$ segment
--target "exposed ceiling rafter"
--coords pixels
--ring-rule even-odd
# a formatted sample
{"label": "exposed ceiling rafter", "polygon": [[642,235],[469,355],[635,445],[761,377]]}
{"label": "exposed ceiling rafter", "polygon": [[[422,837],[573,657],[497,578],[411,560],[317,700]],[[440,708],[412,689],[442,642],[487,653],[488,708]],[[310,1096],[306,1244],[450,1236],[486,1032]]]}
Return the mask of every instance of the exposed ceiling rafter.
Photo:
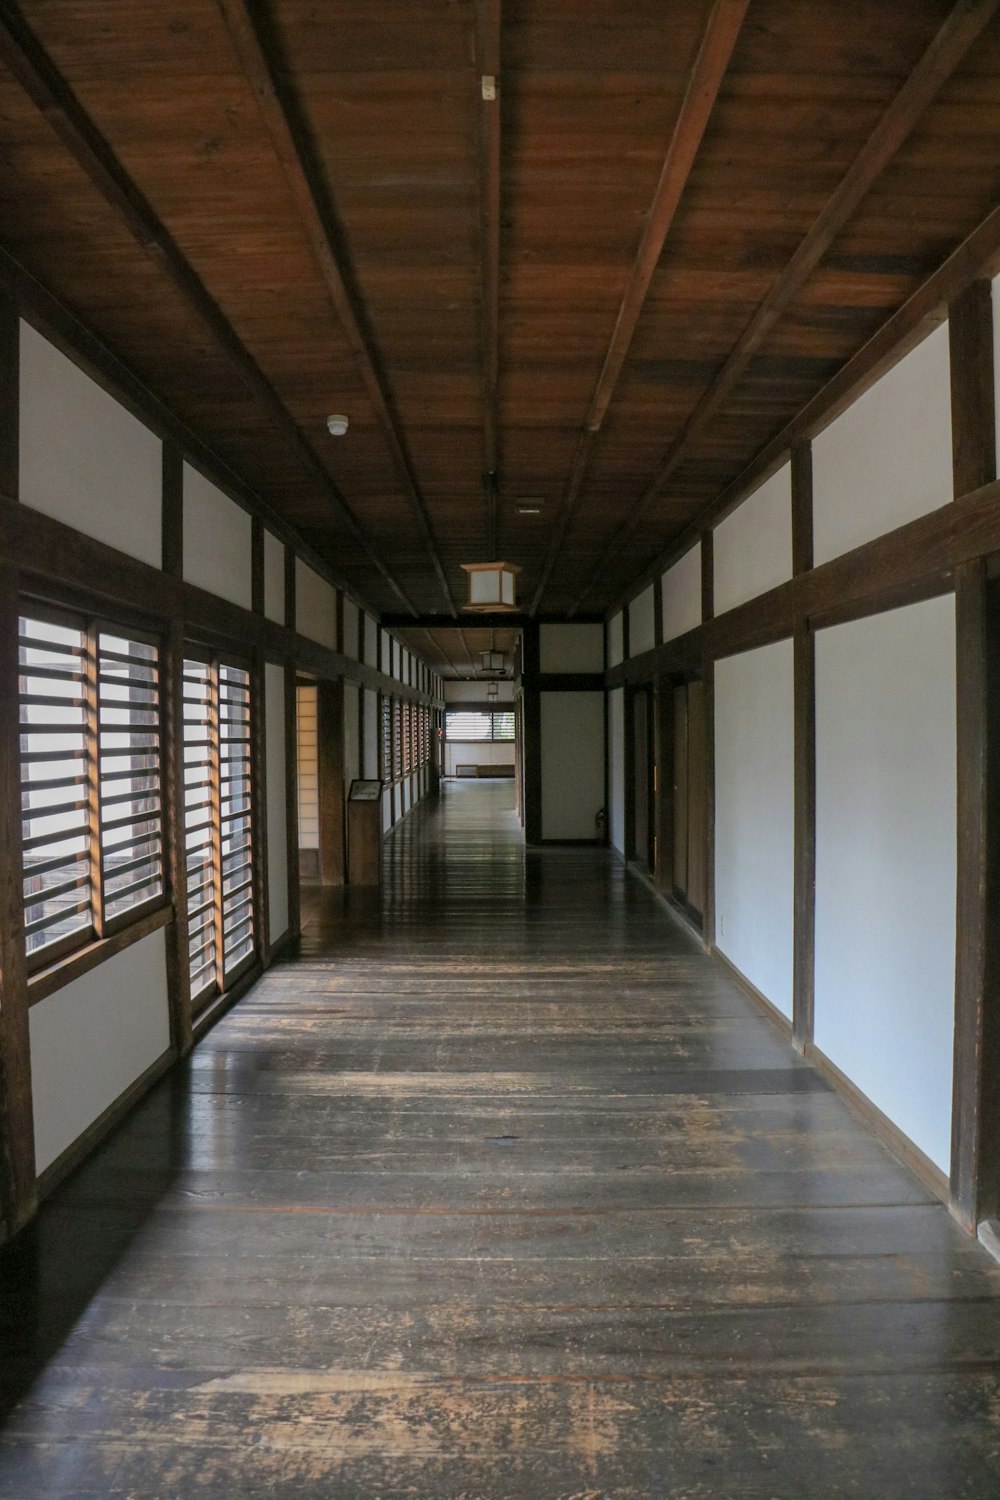
{"label": "exposed ceiling rafter", "polygon": [[449,612],[455,617],[457,610],[427,511],[405,443],[399,420],[393,409],[347,261],[329,197],[300,121],[300,112],[285,82],[280,81],[274,62],[278,54],[276,37],[271,33],[262,41],[262,7],[247,0],[216,0],[245,74],[254,94],[337,317],[347,339],[357,369],[385,437],[400,481],[409,499]]}
{"label": "exposed ceiling rafter", "polygon": [[405,608],[415,614],[415,609],[295,420],[169,233],[112,151],[15,8],[7,5],[0,16],[0,57],[72,156],[142,249],[169,278],[236,371],[243,383],[261,402],[296,453],[303,466],[321,486],[336,514]]}
{"label": "exposed ceiling rafter", "polygon": [[657,471],[606,548],[600,565],[593,570],[575,601],[571,613],[575,613],[599,583],[607,579],[608,564],[614,562],[679,463],[689,444],[720,410],[756,354],[871,188],[920,120],[923,114],[1000,8],[1000,0],[959,0],[893,100],[792,256],[670,446]]}
{"label": "exposed ceiling rafter", "polygon": [[626,359],[653,278],[732,56],[750,0],[716,0],[694,63],[639,246],[631,271],[605,358],[577,444],[557,525],[530,608],[532,616],[537,612],[563,544],[584,479],[595,438],[601,428]]}

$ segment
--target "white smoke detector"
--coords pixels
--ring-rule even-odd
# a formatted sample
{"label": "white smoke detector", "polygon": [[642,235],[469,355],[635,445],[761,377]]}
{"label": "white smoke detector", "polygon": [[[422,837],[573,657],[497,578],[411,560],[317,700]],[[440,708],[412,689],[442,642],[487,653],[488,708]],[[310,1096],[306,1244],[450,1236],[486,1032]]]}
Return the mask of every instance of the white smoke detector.
{"label": "white smoke detector", "polygon": [[327,417],[327,428],[331,435],[339,437],[347,433],[349,425],[349,420],[348,416],[341,414],[334,414]]}

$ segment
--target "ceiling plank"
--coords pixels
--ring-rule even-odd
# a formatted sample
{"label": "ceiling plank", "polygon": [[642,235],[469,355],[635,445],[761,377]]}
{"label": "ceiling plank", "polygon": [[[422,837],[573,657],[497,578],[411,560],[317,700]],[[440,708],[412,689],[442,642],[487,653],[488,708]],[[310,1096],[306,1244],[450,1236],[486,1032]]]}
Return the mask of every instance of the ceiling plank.
{"label": "ceiling plank", "polygon": [[786,459],[793,445],[812,439],[935,328],[948,318],[949,303],[964,291],[974,278],[996,275],[1000,268],[1000,207],[995,208],[868,341],[755,456],[699,517],[672,542],[667,550],[655,554],[640,574],[643,585],[666,570],[697,542],[704,529],[718,524],[742,502],[750,490],[769,478]]}
{"label": "ceiling plank", "polygon": [[[501,0],[476,0],[476,60],[481,92],[479,150],[480,245],[480,275],[484,456],[484,494],[487,512],[487,555],[492,559],[499,556],[497,513],[499,467],[500,463],[498,391],[499,376],[500,185],[501,177],[501,83],[500,74]],[[488,97],[487,80],[492,80],[493,98]]]}
{"label": "ceiling plank", "polygon": [[449,612],[455,617],[457,610],[427,511],[405,443],[399,419],[393,409],[366,322],[363,306],[351,273],[328,194],[300,123],[300,112],[286,84],[280,81],[274,63],[278,48],[272,31],[261,34],[261,7],[246,0],[216,0],[256,100],[336,314],[352,352],[357,369],[376,414],[404,489],[408,496]]}
{"label": "ceiling plank", "polygon": [[398,599],[412,615],[417,612],[295,420],[182,253],[15,8],[7,5],[0,16],[0,57],[102,197],[117,214],[145,254],[163,270],[220,347],[246,387],[260,400],[314,480],[319,482],[339,518]]}
{"label": "ceiling plank", "polygon": [[720,410],[769,334],[799,293],[835,239],[967,53],[1000,8],[1000,0],[959,0],[872,132],[833,194],[824,206],[670,446],[657,471],[606,548],[598,568],[594,569],[574,603],[572,614],[607,575],[608,564],[616,558],[679,463],[688,445]]}
{"label": "ceiling plank", "polygon": [[697,54],[610,341],[576,448],[558,522],[530,608],[532,616],[537,612],[566,535],[588,465],[595,438],[602,425],[624,365],[653,278],[735,47],[750,0],[716,0]]}
{"label": "ceiling plank", "polygon": [[426,638],[434,655],[435,669],[439,670],[441,657],[447,663],[457,679],[460,675],[458,668],[444,645],[440,632],[433,634],[430,629],[422,626],[422,633]]}

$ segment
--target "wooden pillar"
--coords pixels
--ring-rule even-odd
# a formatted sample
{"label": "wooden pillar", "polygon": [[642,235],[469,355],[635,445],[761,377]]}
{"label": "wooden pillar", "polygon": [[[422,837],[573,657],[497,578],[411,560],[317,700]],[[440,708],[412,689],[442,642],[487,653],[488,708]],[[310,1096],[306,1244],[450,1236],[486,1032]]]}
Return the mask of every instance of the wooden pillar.
{"label": "wooden pillar", "polygon": [[661,673],[655,680],[653,700],[654,730],[654,750],[656,770],[655,829],[657,855],[655,877],[658,887],[668,895],[673,892],[673,857],[675,832],[674,783],[674,690],[672,678]]}
{"label": "wooden pillar", "polygon": [[[190,985],[184,796],[183,700],[184,624],[179,615],[170,623],[161,658],[161,695],[163,763],[164,835],[164,862],[175,914],[165,933],[171,1044],[178,1056],[186,1056],[192,1048],[192,1018]],[[179,444],[168,438],[163,443],[162,472],[162,571],[179,582],[183,576],[183,457]]]}
{"label": "wooden pillar", "polygon": [[263,615],[265,611],[265,534],[263,522],[259,516],[253,515],[251,519],[251,609],[256,614]]}
{"label": "wooden pillar", "polygon": [[289,935],[293,941],[299,936],[301,928],[301,902],[298,827],[297,726],[296,671],[294,663],[287,663],[285,669],[284,697],[285,709],[286,817],[289,925]]}
{"label": "wooden pillar", "polygon": [[[968,1230],[1000,1212],[1000,881],[1000,627],[983,560],[961,563],[955,570],[957,656],[957,818],[958,852],[956,977],[951,1182],[952,1209]],[[949,319],[954,489],[957,499],[996,478],[992,301],[989,281],[973,283],[951,306]]]}
{"label": "wooden pillar", "polygon": [[524,759],[524,816],[526,841],[530,844],[539,843],[542,837],[541,708],[538,680],[540,668],[540,630],[538,624],[533,621],[524,626],[522,641],[522,660]]}
{"label": "wooden pillar", "polygon": [[323,885],[341,886],[345,879],[345,812],[343,744],[344,722],[343,682],[326,680],[317,683],[317,758],[320,880]]}
{"label": "wooden pillar", "polygon": [[34,1213],[37,1201],[27,984],[21,862],[21,814],[18,680],[18,572],[12,566],[0,562],[0,984],[3,990],[0,1011],[0,1197],[5,1235],[15,1234]]}
{"label": "wooden pillar", "polygon": [[[793,928],[793,1041],[798,1050],[803,1052],[814,1036],[815,856],[816,771],[815,764],[815,636],[809,624],[797,611],[793,645],[794,655],[794,905]],[[791,458],[793,577],[803,575],[813,568],[813,508],[811,444],[804,442],[793,447]]]}
{"label": "wooden pillar", "polygon": [[20,318],[17,303],[11,295],[0,286],[0,495],[13,500],[19,498],[19,386]]}
{"label": "wooden pillar", "polygon": [[[703,941],[709,950],[715,946],[715,756],[714,721],[714,662],[706,647],[703,651],[702,662],[705,728],[705,815],[704,846],[705,890],[703,918]],[[701,538],[702,619],[705,623],[714,617],[714,541],[712,532],[706,529]]]}
{"label": "wooden pillar", "polygon": [[267,757],[266,752],[267,730],[267,712],[265,658],[259,650],[254,656],[251,672],[251,823],[254,845],[253,874],[253,894],[258,956],[263,967],[269,966],[271,957],[269,902],[267,802]]}

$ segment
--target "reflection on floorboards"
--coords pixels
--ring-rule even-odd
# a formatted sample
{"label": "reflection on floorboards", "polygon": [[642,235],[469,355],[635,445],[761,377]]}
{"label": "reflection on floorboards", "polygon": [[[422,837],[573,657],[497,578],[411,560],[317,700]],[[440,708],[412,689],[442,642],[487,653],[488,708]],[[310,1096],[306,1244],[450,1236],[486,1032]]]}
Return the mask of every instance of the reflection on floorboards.
{"label": "reflection on floorboards", "polygon": [[0,1258],[2,1393],[10,1410],[0,1447],[0,1496],[5,1500],[279,1496],[355,1500],[647,1500],[997,1500],[1000,1487],[1000,1272],[913,1177],[852,1119],[830,1089],[608,853],[579,847],[524,851],[505,782],[450,784],[439,806],[418,808],[388,841],[382,894],[329,892],[310,907],[299,959],[276,967],[49,1203],[32,1229]]}

